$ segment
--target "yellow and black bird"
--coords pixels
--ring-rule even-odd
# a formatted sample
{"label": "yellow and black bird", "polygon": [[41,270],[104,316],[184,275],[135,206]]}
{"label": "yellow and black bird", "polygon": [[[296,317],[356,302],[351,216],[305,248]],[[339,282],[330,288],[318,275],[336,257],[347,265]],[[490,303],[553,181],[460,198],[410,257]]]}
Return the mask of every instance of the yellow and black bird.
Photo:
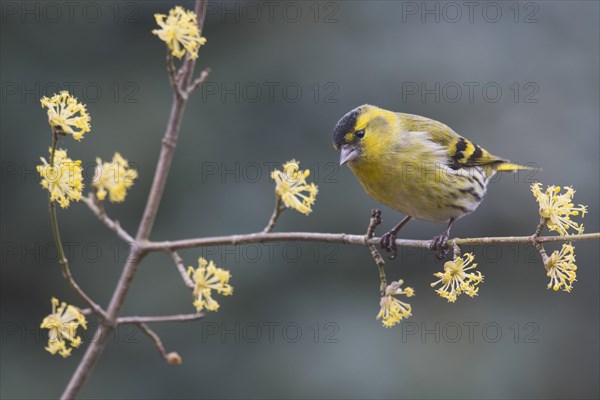
{"label": "yellow and black bird", "polygon": [[405,214],[405,218],[381,238],[381,247],[396,256],[395,238],[398,232],[411,218],[448,224],[444,232],[432,240],[432,249],[438,250],[438,258],[443,258],[447,251],[446,242],[453,223],[458,219],[474,211],[482,201],[489,181],[497,171],[513,171],[530,167],[518,165],[493,155],[484,149],[458,134],[445,124],[422,116],[393,112],[370,105],[362,105],[344,115],[335,126],[333,133],[333,145],[340,153],[340,165],[347,164],[368,194],[376,200],[393,209]]}

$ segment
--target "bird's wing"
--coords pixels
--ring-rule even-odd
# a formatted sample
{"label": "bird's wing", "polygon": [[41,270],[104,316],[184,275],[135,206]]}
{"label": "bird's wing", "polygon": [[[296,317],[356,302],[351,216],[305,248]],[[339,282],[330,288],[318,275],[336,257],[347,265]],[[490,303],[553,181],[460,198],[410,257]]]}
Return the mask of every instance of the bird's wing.
{"label": "bird's wing", "polygon": [[454,168],[460,168],[480,166],[489,166],[512,165],[508,161],[493,155],[481,147],[473,143],[469,140],[459,135],[446,125],[440,122],[425,117],[408,114],[399,114],[403,127],[408,131],[425,132],[429,135],[429,140],[443,147],[446,151],[450,166]]}

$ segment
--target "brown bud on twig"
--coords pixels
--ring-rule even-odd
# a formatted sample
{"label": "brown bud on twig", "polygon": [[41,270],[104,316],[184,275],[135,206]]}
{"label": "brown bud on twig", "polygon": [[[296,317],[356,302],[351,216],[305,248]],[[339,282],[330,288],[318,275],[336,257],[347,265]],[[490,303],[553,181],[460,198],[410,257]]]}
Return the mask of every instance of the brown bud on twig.
{"label": "brown bud on twig", "polygon": [[182,363],[182,359],[180,355],[176,352],[171,352],[166,355],[166,359],[169,365],[175,366],[177,365],[181,365]]}

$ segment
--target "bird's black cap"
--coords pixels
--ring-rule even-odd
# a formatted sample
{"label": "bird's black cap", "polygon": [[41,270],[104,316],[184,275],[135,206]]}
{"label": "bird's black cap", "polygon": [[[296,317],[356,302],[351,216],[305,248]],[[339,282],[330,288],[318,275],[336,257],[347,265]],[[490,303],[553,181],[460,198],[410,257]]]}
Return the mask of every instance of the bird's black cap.
{"label": "bird's black cap", "polygon": [[333,143],[335,148],[338,149],[345,143],[344,137],[348,132],[352,132],[354,130],[358,116],[360,112],[360,108],[356,108],[343,116],[338,122],[335,127],[333,131]]}

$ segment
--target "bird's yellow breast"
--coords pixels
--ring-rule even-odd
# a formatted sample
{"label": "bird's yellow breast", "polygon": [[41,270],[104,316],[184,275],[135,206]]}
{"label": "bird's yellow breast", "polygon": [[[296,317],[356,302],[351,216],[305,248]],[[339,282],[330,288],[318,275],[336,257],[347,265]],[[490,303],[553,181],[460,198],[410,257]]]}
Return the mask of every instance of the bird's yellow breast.
{"label": "bird's yellow breast", "polygon": [[384,132],[371,132],[364,138],[363,151],[360,157],[349,164],[350,168],[368,194],[376,200],[391,208],[419,219],[437,222],[444,222],[451,218],[456,218],[465,214],[464,209],[473,210],[480,203],[474,199],[466,198],[467,204],[460,203],[455,207],[448,207],[456,196],[457,188],[470,188],[473,184],[469,177],[464,176],[465,171],[456,171],[448,168],[448,159],[445,148],[427,139],[425,133],[403,131],[402,125],[398,124]]}

